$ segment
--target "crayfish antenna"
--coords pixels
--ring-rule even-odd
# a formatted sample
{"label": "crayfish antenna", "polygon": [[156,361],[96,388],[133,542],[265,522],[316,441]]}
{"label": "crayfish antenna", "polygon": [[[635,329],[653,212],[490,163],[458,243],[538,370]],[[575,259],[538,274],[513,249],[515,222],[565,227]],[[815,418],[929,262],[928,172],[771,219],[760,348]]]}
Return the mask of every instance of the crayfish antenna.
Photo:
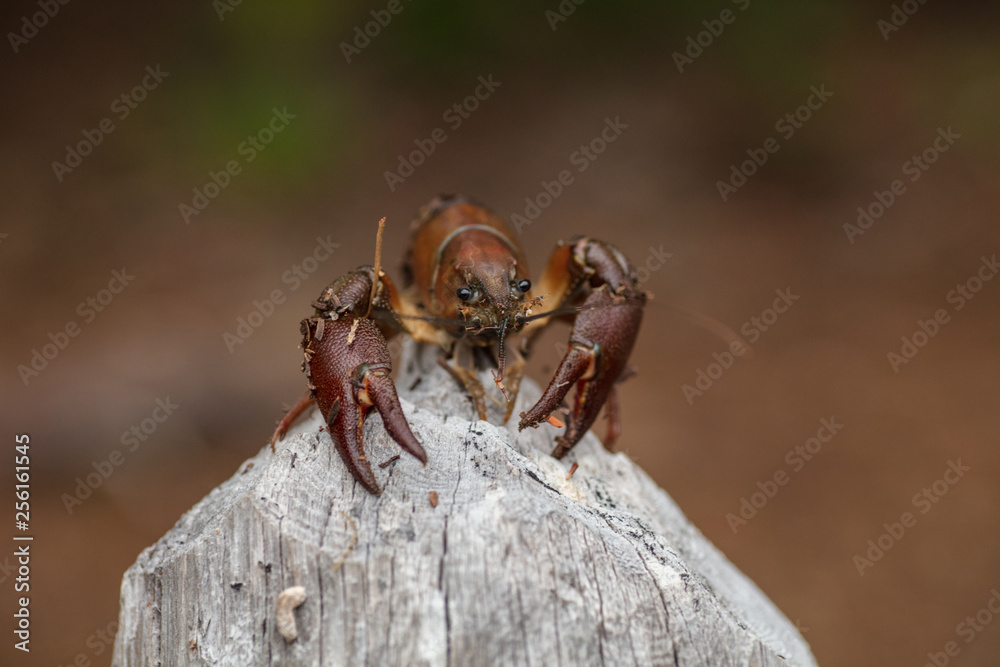
{"label": "crayfish antenna", "polygon": [[667,303],[666,307],[676,315],[708,331],[727,344],[738,343],[744,346],[748,357],[753,357],[753,350],[749,343],[737,333],[719,320],[705,313],[674,304]]}
{"label": "crayfish antenna", "polygon": [[369,300],[368,308],[366,312],[365,317],[370,315],[375,298],[381,274],[381,261],[382,241],[386,218],[384,217],[379,220],[376,238],[376,246],[373,279]]}

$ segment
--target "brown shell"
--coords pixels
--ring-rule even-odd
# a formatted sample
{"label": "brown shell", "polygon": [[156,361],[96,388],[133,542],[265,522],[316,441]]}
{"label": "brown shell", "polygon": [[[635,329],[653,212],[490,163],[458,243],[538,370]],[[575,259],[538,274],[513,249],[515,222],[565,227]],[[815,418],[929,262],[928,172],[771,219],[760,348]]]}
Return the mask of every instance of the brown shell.
{"label": "brown shell", "polygon": [[[424,216],[415,222],[412,243],[405,262],[404,271],[408,279],[416,286],[421,302],[430,313],[437,316],[456,317],[458,302],[450,276],[466,262],[473,261],[481,268],[480,272],[505,279],[513,266],[519,275],[527,276],[527,266],[522,248],[513,229],[502,219],[487,209],[463,198],[434,200],[425,210]],[[492,270],[485,270],[487,265],[495,265]]]}

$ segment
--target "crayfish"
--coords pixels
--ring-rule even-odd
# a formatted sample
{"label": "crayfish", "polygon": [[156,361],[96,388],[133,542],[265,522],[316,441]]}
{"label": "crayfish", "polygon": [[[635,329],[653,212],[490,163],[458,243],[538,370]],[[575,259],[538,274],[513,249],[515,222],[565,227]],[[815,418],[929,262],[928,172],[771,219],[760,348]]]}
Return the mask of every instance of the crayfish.
{"label": "crayfish", "polygon": [[[356,479],[372,493],[381,493],[361,441],[364,419],[372,407],[380,412],[386,431],[401,448],[427,465],[427,454],[412,432],[401,407],[393,380],[387,340],[399,334],[442,348],[440,362],[468,394],[480,420],[486,420],[486,394],[476,371],[477,363],[494,366],[493,378],[506,400],[505,422],[510,419],[531,341],[549,323],[560,318],[572,322],[566,353],[547,387],[535,405],[520,415],[519,430],[546,422],[563,425],[553,414],[575,384],[575,400],[551,456],[562,458],[587,432],[607,402],[609,409],[609,435],[604,444],[608,447],[621,428],[615,384],[629,374],[626,364],[637,336],[648,294],[639,289],[636,269],[620,250],[608,243],[581,235],[557,245],[537,283],[531,281],[521,245],[507,222],[480,205],[463,197],[439,197],[423,208],[413,225],[412,241],[404,262],[405,286],[399,290],[379,266],[379,249],[374,266],[361,266],[331,283],[313,304],[316,313],[301,322],[303,365],[310,391],[280,422],[271,441],[272,447],[313,400],[317,403],[338,452]],[[520,334],[523,346],[507,348],[507,338]]]}

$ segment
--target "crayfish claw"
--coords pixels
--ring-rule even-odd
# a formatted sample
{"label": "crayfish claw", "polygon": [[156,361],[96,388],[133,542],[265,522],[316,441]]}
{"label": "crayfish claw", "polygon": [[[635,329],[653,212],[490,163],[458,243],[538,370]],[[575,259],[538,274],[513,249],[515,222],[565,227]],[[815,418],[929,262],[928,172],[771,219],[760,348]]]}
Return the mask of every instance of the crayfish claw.
{"label": "crayfish claw", "polygon": [[[623,373],[641,321],[644,300],[638,297],[619,302],[607,284],[589,295],[574,324],[567,352],[549,384],[536,404],[522,415],[518,430],[529,426],[536,427],[543,421],[550,420],[551,414],[560,405],[573,385],[577,387],[572,409],[566,419],[566,430],[557,439],[552,457],[562,458],[590,429]],[[617,423],[612,425],[613,433],[617,436]]]}
{"label": "crayfish claw", "polygon": [[372,408],[378,410],[388,433],[402,448],[425,464],[427,460],[426,452],[414,436],[407,422],[390,376],[391,360],[384,337],[371,319],[344,314],[335,320],[326,319],[323,323],[324,333],[322,337],[316,335],[321,318],[315,317],[302,321],[303,341],[306,361],[305,368],[313,393],[338,453],[357,481],[374,494],[381,491],[366,455],[363,442],[364,420]]}
{"label": "crayfish claw", "polygon": [[385,428],[389,435],[406,451],[418,459],[426,466],[427,462],[427,453],[414,436],[405,417],[393,382],[387,368],[386,369],[369,370],[366,376],[366,388],[369,397],[380,414]]}

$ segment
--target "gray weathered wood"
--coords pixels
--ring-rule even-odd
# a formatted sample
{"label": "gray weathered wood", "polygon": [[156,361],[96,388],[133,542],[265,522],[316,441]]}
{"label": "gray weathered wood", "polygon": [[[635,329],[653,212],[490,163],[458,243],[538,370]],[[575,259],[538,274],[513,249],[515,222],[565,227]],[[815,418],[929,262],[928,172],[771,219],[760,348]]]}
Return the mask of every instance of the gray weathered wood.
{"label": "gray weathered wood", "polygon": [[[609,454],[591,433],[561,462],[548,457],[555,429],[547,426],[517,434],[515,421],[470,422],[470,403],[425,351],[406,350],[407,366],[397,382],[407,417],[430,457],[426,469],[407,454],[377,472],[385,493],[372,496],[350,478],[314,410],[272,454],[267,447],[186,514],[166,536],[143,552],[124,576],[114,665],[323,665],[685,665],[815,665],[807,644],[771,601],[690,524],[667,494],[623,454]],[[308,598],[294,612],[298,637],[289,644],[276,630],[276,602],[283,589],[303,585]],[[373,412],[364,433],[370,460],[381,463],[400,453]],[[538,387],[526,379],[515,415],[538,396]],[[566,481],[571,462],[579,462],[578,472]],[[417,376],[424,378],[414,390],[406,390]]]}

